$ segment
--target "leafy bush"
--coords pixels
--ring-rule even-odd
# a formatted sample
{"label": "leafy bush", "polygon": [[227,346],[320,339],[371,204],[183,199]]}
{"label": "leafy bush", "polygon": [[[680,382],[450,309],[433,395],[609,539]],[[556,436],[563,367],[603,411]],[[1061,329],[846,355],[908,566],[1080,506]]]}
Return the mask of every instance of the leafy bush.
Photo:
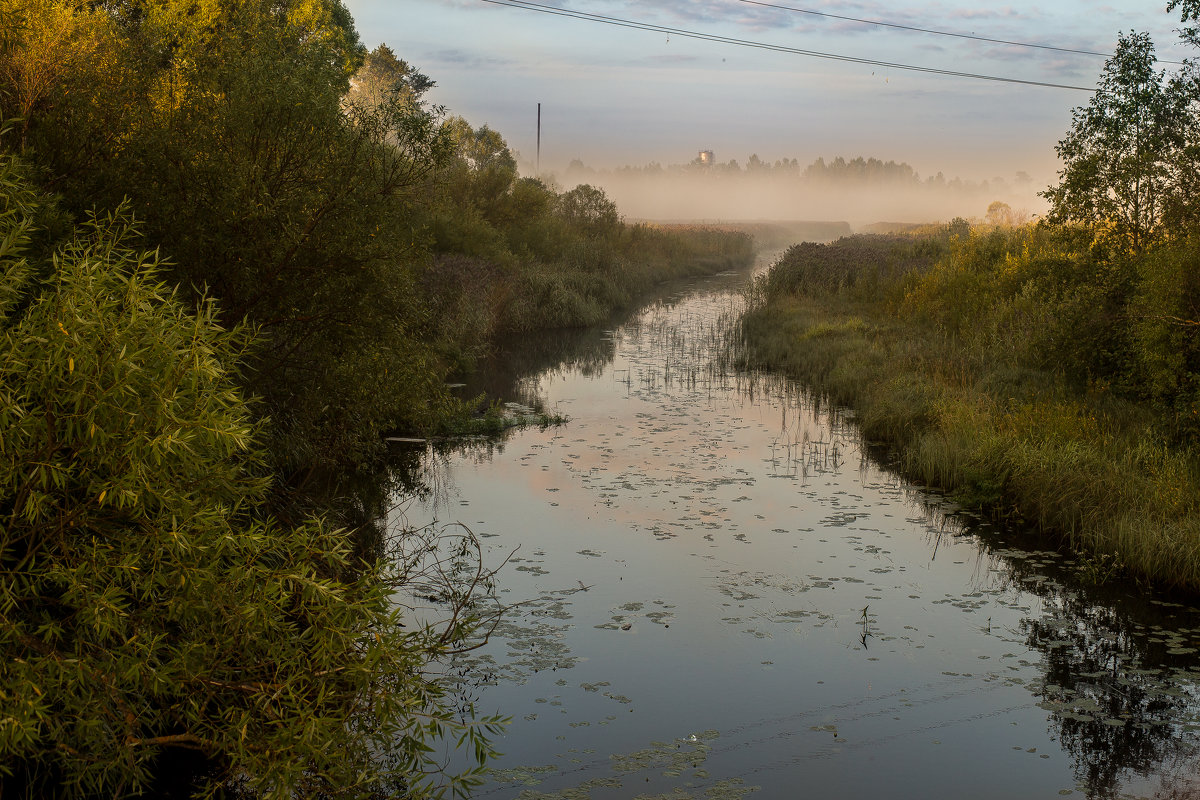
{"label": "leafy bush", "polygon": [[1200,241],[1187,239],[1157,247],[1139,261],[1139,278],[1136,292],[1130,304],[1135,365],[1135,382],[1149,399],[1163,407],[1174,421],[1174,435],[1192,441],[1200,441],[1200,275],[1195,268],[1200,252]]}
{"label": "leafy bush", "polygon": [[804,242],[790,247],[772,268],[768,276],[766,290],[771,295],[797,293],[817,295],[844,291],[858,299],[877,299],[896,289],[902,280],[911,275],[923,273],[937,255],[945,250],[945,235],[940,233],[918,237],[883,234],[863,234],[845,237],[827,244]]}
{"label": "leafy bush", "polygon": [[[36,201],[9,158],[0,163],[0,611],[0,790],[2,794],[126,796],[144,792],[169,773],[189,772],[200,795],[212,796],[234,784],[260,797],[290,798],[329,787],[352,797],[383,789],[426,796],[441,780],[428,743],[451,733],[471,741],[480,761],[492,753],[485,736],[499,721],[461,724],[427,665],[469,638],[479,617],[467,608],[476,584],[437,590],[452,599],[449,623],[404,627],[394,598],[420,581],[420,563],[435,541],[385,567],[354,561],[351,536],[316,520],[284,527],[261,512],[268,485],[255,421],[237,386],[237,364],[249,340],[246,329],[223,330],[212,302],[188,309],[158,280],[158,256],[130,248],[131,226],[122,214],[95,219],[56,252],[45,282],[35,279],[40,267],[23,254]],[[448,780],[451,788],[470,785],[471,772]],[[449,559],[461,563],[472,553],[469,544]]]}

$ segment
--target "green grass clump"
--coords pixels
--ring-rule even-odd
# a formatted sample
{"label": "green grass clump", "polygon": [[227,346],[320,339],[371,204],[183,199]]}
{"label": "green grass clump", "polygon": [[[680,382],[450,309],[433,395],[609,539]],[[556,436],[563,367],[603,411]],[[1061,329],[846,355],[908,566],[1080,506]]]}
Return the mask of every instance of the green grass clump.
{"label": "green grass clump", "polygon": [[513,430],[534,427],[542,429],[564,425],[569,421],[568,417],[558,412],[549,412],[540,407],[531,407],[513,402],[489,401],[484,394],[468,400],[458,401],[454,410],[435,432],[435,440],[449,440],[476,437],[500,438]]}

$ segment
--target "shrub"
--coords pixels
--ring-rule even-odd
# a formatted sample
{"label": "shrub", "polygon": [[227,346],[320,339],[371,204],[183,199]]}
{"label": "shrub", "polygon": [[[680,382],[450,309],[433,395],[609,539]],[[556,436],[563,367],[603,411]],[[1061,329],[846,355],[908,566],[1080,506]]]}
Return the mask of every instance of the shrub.
{"label": "shrub", "polygon": [[[447,626],[402,626],[392,593],[412,583],[420,558],[399,561],[396,573],[351,559],[351,537],[318,521],[284,527],[260,513],[267,487],[255,423],[236,385],[236,365],[248,339],[246,330],[222,330],[212,303],[186,309],[157,279],[158,256],[129,248],[131,224],[120,215],[94,220],[56,253],[47,281],[35,280],[36,266],[23,256],[34,201],[11,159],[0,162],[0,548],[0,794],[125,796],[139,794],[184,762],[193,766],[197,793],[208,797],[235,783],[255,795],[284,798],[330,787],[353,797],[382,788],[422,796],[433,791],[438,769],[427,743],[448,732],[472,741],[479,760],[492,753],[484,735],[499,722],[490,718],[477,727],[456,722],[439,680],[426,673],[426,665],[470,637],[476,617],[465,610],[470,592],[458,594]],[[460,788],[472,780],[469,773],[449,781]]]}
{"label": "shrub", "polygon": [[1146,397],[1162,405],[1173,417],[1174,435],[1196,440],[1200,434],[1200,276],[1195,268],[1200,251],[1200,242],[1190,239],[1157,248],[1140,261],[1138,289],[1130,305],[1137,379]]}

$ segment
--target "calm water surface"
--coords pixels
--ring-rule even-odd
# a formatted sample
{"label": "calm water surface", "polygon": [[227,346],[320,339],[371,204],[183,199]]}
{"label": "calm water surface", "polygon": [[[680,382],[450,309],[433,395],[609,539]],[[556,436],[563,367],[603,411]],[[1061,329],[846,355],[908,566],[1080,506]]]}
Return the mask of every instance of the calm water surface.
{"label": "calm water surface", "polygon": [[539,337],[504,359],[498,392],[570,415],[570,423],[557,429],[520,431],[495,448],[430,457],[438,483],[430,499],[408,502],[401,511],[410,524],[462,522],[482,537],[495,563],[517,550],[499,577],[502,598],[515,607],[488,646],[460,664],[478,711],[512,716],[492,777],[478,798],[885,798],[1200,797],[1200,611],[1133,590],[1098,590],[1080,577],[1089,567],[1046,549],[1031,549],[1021,532],[987,528],[899,478],[866,450],[852,421],[785,381],[723,369],[723,331],[739,307],[744,274],[697,282],[609,329]]}

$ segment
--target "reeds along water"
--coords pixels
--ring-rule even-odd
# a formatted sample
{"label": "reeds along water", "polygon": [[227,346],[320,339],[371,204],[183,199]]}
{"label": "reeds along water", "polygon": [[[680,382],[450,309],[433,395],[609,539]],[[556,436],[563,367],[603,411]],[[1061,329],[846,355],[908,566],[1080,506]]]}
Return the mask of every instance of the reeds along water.
{"label": "reeds along water", "polygon": [[[1051,796],[1063,789],[1096,798],[1187,788],[1197,758],[1196,643],[1200,641],[1200,614],[1084,580],[1087,562],[1058,552],[1011,520],[996,522],[880,468],[888,453],[865,445],[857,415],[830,403],[810,385],[773,371],[738,367],[747,355],[739,323],[743,296],[691,291],[655,304],[600,337],[612,345],[613,360],[585,375],[570,357],[518,379],[552,404],[562,398],[575,420],[565,430],[516,436],[487,460],[445,461],[459,493],[445,498],[444,513],[479,519],[498,556],[520,542],[519,562],[500,580],[522,615],[497,630],[496,644],[462,673],[481,707],[500,707],[515,718],[492,797],[515,797],[536,777],[542,796],[565,797],[584,784],[624,792],[706,791],[731,775],[783,797],[801,776],[829,794],[865,777],[857,767],[869,752],[881,782],[920,765],[931,798],[970,795],[944,767],[950,746],[984,754],[964,778],[974,787],[984,773],[1015,796]],[[650,740],[681,753],[698,730],[707,744],[703,764],[661,761]],[[871,335],[872,317],[857,326],[831,325],[811,343]],[[734,698],[723,704],[696,704],[695,685]]]}
{"label": "reeds along water", "polygon": [[[1191,424],[1179,411],[1197,406],[1184,389],[1188,359],[1137,325],[1135,312],[1166,278],[1156,265],[1173,262],[1157,253],[1135,263],[1074,249],[1078,236],[1036,228],[971,230],[951,227],[914,237],[858,237],[833,244],[794,247],[756,284],[742,328],[742,363],[778,368],[809,383],[815,390],[854,408],[867,436],[900,447],[902,467],[916,480],[956,492],[964,500],[997,513],[1025,518],[1078,551],[1112,557],[1138,577],[1168,587],[1200,592],[1200,463]],[[1176,367],[1175,395],[1153,394],[1142,379],[1164,373],[1168,357]]]}

